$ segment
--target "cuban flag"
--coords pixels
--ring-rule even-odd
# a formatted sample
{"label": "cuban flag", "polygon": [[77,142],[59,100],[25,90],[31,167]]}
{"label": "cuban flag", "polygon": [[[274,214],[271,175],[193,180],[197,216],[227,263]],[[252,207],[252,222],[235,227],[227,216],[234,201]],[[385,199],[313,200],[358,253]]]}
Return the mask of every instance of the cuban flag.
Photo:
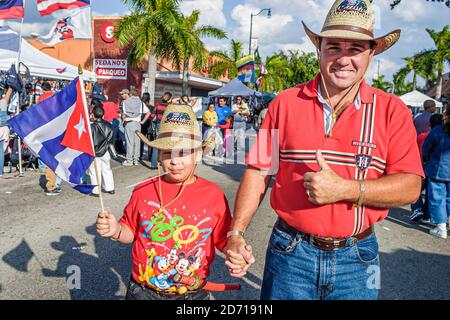
{"label": "cuban flag", "polygon": [[78,7],[89,6],[90,4],[90,0],[77,0],[79,1],[71,0],[37,0],[37,7],[39,12],[41,16],[52,14],[55,11],[59,10],[72,9]]}
{"label": "cuban flag", "polygon": [[41,160],[61,178],[77,190],[87,194],[91,193],[95,185],[81,185],[82,177],[93,161],[95,154],[91,135],[89,119],[85,97],[83,80],[78,77],[58,93],[11,119],[7,123],[23,140],[28,147],[41,158]]}
{"label": "cuban flag", "polygon": [[260,63],[260,74],[262,75],[266,75],[268,74],[268,70],[266,69],[264,64],[262,63]]}
{"label": "cuban flag", "polygon": [[23,0],[0,0],[0,20],[13,19],[23,18],[24,16],[24,11]]}

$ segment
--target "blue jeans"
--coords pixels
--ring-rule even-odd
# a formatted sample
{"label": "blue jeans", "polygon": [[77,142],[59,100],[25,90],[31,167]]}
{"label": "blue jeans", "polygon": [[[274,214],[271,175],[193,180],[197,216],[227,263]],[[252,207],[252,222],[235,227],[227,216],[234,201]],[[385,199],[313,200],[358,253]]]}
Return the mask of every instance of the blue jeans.
{"label": "blue jeans", "polygon": [[261,295],[261,300],[377,300],[380,283],[380,272],[377,240],[374,233],[368,237],[352,245],[350,237],[347,242],[348,246],[334,251],[328,251],[322,250],[301,239],[301,232],[292,233],[277,222],[274,226],[267,251]]}
{"label": "blue jeans", "polygon": [[435,224],[446,223],[448,220],[450,213],[450,182],[437,180],[432,178],[428,178],[428,190],[429,210],[430,214],[431,222]]}
{"label": "blue jeans", "polygon": [[0,176],[2,176],[3,175],[4,163],[5,156],[4,151],[4,141],[2,140],[0,140]]}

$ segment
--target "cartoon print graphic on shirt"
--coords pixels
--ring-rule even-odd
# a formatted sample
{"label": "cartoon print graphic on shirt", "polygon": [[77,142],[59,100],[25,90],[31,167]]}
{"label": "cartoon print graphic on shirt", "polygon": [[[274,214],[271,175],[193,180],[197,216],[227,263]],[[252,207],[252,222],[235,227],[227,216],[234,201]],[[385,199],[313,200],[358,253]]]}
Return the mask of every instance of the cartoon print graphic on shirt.
{"label": "cartoon print graphic on shirt", "polygon": [[[185,224],[186,219],[184,217],[170,213],[157,207],[150,220],[141,221],[142,233],[143,238],[148,240],[146,252],[147,256],[145,267],[139,263],[139,280],[145,283],[157,291],[174,292],[181,294],[190,291],[199,289],[203,282],[202,263],[206,253],[202,248],[212,233],[213,228],[209,225],[204,227],[208,222],[212,221],[211,217],[207,217],[200,221],[200,215],[190,215],[188,217],[195,216],[195,224]],[[152,207],[159,206],[149,201],[148,204]]]}

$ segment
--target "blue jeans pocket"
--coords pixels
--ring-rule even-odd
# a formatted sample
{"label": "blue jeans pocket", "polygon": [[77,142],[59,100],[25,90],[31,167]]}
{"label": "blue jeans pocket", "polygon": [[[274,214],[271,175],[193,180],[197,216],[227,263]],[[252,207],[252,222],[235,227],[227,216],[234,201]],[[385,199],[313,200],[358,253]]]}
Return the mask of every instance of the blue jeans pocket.
{"label": "blue jeans pocket", "polygon": [[356,254],[356,255],[360,262],[368,264],[372,264],[374,262],[378,259],[378,253],[379,249],[377,240],[375,235],[374,234],[363,240],[358,242],[353,248]]}
{"label": "blue jeans pocket", "polygon": [[295,249],[298,243],[298,241],[295,237],[290,234],[283,231],[276,226],[274,226],[271,237],[269,243],[270,248],[273,252],[281,254],[288,254],[292,253]]}

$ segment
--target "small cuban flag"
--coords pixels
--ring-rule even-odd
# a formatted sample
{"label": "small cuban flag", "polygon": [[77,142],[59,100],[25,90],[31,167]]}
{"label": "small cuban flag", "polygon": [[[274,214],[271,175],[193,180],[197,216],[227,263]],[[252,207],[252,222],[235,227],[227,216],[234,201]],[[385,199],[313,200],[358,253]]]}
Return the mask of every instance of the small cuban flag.
{"label": "small cuban flag", "polygon": [[39,156],[41,160],[63,180],[82,193],[90,194],[95,186],[82,184],[82,177],[93,161],[95,156],[93,142],[91,136],[90,125],[85,96],[83,80],[77,77],[64,89],[58,93],[11,119],[7,123],[23,140],[30,149]]}

